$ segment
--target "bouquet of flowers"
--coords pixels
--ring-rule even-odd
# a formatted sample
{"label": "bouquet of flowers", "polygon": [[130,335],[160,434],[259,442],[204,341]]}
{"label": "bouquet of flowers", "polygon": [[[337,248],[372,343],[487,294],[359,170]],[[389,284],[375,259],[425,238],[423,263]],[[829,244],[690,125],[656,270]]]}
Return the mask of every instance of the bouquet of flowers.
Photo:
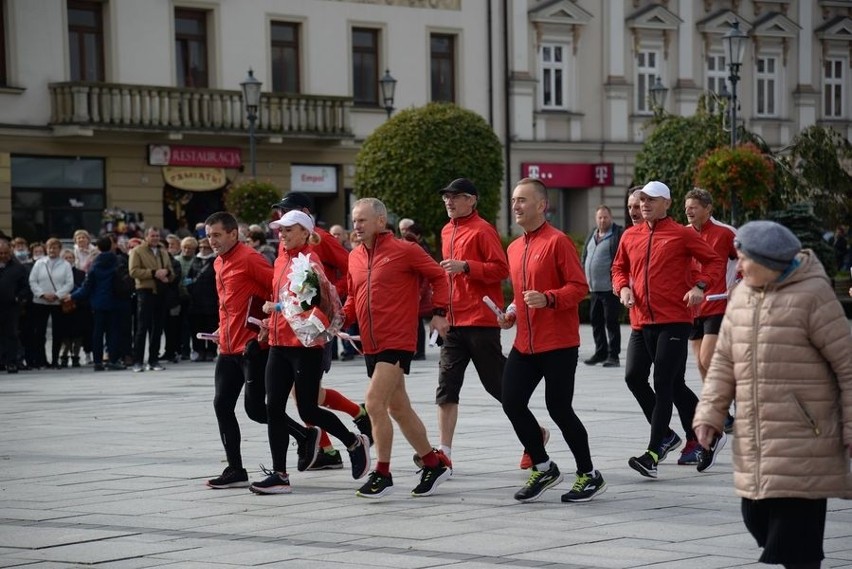
{"label": "bouquet of flowers", "polygon": [[322,345],[334,338],[344,321],[341,301],[332,283],[328,280],[320,266],[312,262],[310,254],[301,253],[291,262],[291,271],[288,277],[289,284],[280,290],[278,307],[287,320],[291,328],[304,346],[309,347]]}

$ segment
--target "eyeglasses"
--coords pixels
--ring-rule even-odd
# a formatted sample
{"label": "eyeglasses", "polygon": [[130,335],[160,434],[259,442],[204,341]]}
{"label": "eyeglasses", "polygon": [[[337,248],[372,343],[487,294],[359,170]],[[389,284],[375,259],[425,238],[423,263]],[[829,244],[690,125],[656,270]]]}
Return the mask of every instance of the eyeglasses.
{"label": "eyeglasses", "polygon": [[443,202],[448,202],[453,201],[462,197],[469,198],[474,197],[470,194],[466,193],[459,193],[455,194],[451,193],[445,193],[441,195]]}

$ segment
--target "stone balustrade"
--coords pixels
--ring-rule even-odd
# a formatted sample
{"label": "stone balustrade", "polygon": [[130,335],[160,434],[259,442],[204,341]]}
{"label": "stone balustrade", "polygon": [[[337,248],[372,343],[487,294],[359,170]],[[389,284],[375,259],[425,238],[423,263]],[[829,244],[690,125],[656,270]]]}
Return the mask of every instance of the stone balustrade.
{"label": "stone balustrade", "polygon": [[[134,129],[170,132],[248,131],[248,123],[240,91],[100,83],[64,82],[49,84],[51,100],[51,126],[72,125],[106,129]],[[345,97],[274,93],[263,93],[261,99],[256,129],[258,133],[283,136],[302,135],[322,137],[352,137],[350,118],[352,99]]]}

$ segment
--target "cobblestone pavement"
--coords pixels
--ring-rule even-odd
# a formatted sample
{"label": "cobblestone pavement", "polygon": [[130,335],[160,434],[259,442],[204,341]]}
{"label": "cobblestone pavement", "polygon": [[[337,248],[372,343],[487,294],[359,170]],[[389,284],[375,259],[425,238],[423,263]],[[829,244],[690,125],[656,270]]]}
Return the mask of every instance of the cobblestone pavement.
{"label": "cobblestone pavement", "polygon": [[[547,449],[566,475],[566,481],[534,503],[518,504],[511,497],[527,478],[517,467],[522,450],[499,406],[485,394],[471,366],[463,393],[453,457],[456,474],[431,497],[414,499],[408,494],[418,481],[410,447],[398,434],[394,444],[394,494],[376,501],[357,498],[349,469],[301,473],[291,469],[291,495],[255,496],[246,489],[210,490],[202,484],[225,467],[213,411],[213,364],[183,362],[160,372],[93,372],[91,368],[0,375],[0,567],[54,568],[87,565],[115,568],[285,566],[289,568],[369,567],[486,569],[495,567],[602,568],[703,568],[758,567],[759,550],[743,526],[732,486],[729,448],[712,471],[699,475],[693,467],[677,466],[674,455],[661,465],[659,480],[644,479],[627,466],[627,458],[644,450],[649,428],[623,382],[623,368],[578,366],[575,408],[589,431],[593,458],[609,484],[606,493],[586,504],[562,504],[560,498],[573,480],[574,461],[561,437],[553,436]],[[833,499],[829,505],[825,567],[852,567],[852,503]],[[438,351],[431,348],[426,361],[415,361],[406,386],[436,445],[435,390]],[[244,458],[252,479],[260,479],[259,463],[271,464],[264,426],[249,422],[240,408]],[[362,360],[336,362],[325,382],[358,401],[367,384]],[[542,388],[531,403],[542,424],[556,429],[544,410]],[[583,326],[580,358],[591,356],[591,329]],[[699,390],[694,362],[690,358],[688,384]],[[507,352],[512,337],[509,331],[503,339]]]}

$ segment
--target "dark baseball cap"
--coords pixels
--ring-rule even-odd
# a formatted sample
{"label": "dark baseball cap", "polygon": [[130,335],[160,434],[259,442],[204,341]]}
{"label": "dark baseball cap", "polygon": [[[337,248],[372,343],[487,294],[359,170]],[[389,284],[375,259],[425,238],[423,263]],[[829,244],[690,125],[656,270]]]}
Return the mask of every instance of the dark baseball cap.
{"label": "dark baseball cap", "polygon": [[472,182],[466,178],[459,178],[454,180],[444,188],[440,189],[438,193],[442,195],[446,193],[450,193],[461,194],[465,193],[478,197],[478,191]]}
{"label": "dark baseball cap", "polygon": [[288,211],[296,209],[299,210],[305,208],[312,211],[313,207],[311,198],[306,194],[298,192],[290,192],[284,196],[282,200],[270,206],[275,209],[279,209]]}

